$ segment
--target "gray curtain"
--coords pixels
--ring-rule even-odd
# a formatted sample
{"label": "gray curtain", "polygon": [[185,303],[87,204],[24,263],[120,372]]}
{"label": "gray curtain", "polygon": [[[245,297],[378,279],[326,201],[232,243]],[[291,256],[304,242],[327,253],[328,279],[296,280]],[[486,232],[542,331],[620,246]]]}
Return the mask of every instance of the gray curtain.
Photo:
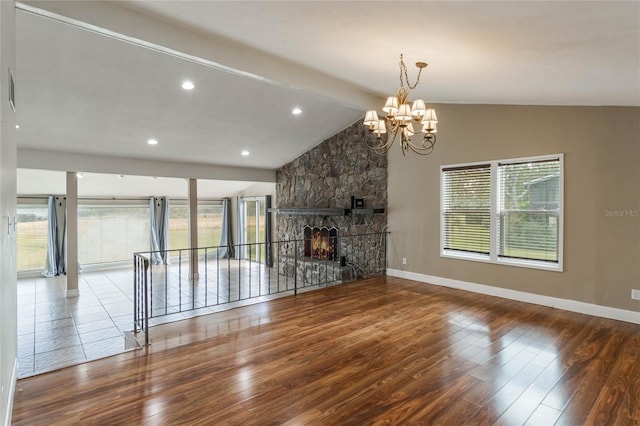
{"label": "gray curtain", "polygon": [[168,257],[167,253],[168,245],[168,228],[169,206],[167,197],[150,197],[150,220],[151,242],[151,251],[160,251],[160,252],[152,254],[152,263],[155,265],[166,264]]}
{"label": "gray curtain", "polygon": [[222,201],[223,210],[222,215],[222,229],[219,247],[220,245],[218,257],[220,258],[232,258],[235,254],[233,245],[232,230],[231,216],[230,207],[230,199],[224,198]]}
{"label": "gray curtain", "polygon": [[272,244],[272,215],[270,211],[271,207],[272,199],[271,195],[265,195],[265,221],[264,225],[265,229],[265,262],[266,266],[271,267],[273,266]]}
{"label": "gray curtain", "polygon": [[46,269],[42,272],[42,276],[49,277],[66,274],[66,197],[60,196],[48,196],[48,231],[47,246]]}

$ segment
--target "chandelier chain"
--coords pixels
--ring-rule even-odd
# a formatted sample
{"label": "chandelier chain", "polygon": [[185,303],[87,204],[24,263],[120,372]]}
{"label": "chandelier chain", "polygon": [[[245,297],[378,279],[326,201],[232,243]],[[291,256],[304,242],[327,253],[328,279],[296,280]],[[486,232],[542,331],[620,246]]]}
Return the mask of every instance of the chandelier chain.
{"label": "chandelier chain", "polygon": [[[409,90],[413,90],[418,85],[420,81],[420,77],[422,70],[420,67],[419,69],[417,77],[415,84],[411,85],[408,79],[408,73],[406,65],[403,60],[403,56],[401,53],[400,58],[400,87],[404,89],[404,85],[405,81]],[[402,80],[404,76],[404,81]]]}

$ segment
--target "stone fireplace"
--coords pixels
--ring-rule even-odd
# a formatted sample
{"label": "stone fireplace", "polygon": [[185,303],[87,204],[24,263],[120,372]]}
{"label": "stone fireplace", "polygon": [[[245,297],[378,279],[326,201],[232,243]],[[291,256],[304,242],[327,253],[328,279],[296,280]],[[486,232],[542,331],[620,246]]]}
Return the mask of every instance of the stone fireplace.
{"label": "stone fireplace", "polygon": [[334,261],[338,261],[338,229],[334,227],[319,227],[306,225],[303,230],[304,240],[304,256],[312,259],[316,259]]}
{"label": "stone fireplace", "polygon": [[[278,253],[283,262],[282,273],[289,277],[297,276],[299,282],[314,283],[328,275],[347,280],[355,277],[386,253],[386,247],[381,237],[353,238],[349,236],[386,231],[387,212],[376,214],[355,214],[349,213],[313,211],[313,209],[351,209],[351,196],[364,199],[364,208],[387,208],[387,156],[373,153],[363,141],[367,131],[358,121],[276,171],[276,207],[283,209],[300,209],[298,213],[275,214],[275,240],[285,242],[277,247]],[[320,232],[314,245],[313,231]],[[301,262],[297,270],[293,265],[296,259]]]}

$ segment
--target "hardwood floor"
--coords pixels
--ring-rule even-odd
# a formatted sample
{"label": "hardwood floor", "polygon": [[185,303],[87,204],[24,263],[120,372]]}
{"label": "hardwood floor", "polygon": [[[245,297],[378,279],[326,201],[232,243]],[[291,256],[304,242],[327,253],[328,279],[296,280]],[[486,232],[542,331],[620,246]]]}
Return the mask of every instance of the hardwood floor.
{"label": "hardwood floor", "polygon": [[14,405],[13,424],[167,424],[220,425],[224,424],[355,425],[373,424],[514,425],[630,425],[640,423],[640,326],[388,277],[380,277],[152,328],[152,346],[146,351],[127,353],[19,381]]}

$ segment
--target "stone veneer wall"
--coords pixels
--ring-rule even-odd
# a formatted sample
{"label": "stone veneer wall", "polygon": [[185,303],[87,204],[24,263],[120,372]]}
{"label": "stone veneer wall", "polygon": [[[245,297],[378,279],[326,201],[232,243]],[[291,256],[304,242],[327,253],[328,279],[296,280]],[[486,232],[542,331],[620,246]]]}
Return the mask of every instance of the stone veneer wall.
{"label": "stone veneer wall", "polygon": [[[367,147],[364,141],[365,129],[360,122],[356,122],[276,171],[276,197],[279,208],[350,208],[352,195],[364,199],[365,208],[385,208],[385,214],[345,216],[276,215],[275,241],[303,239],[304,225],[317,226],[338,227],[339,236],[385,231],[387,222],[387,156],[376,154]],[[383,241],[379,238],[368,238],[364,243],[367,247],[343,246],[349,243],[347,238],[340,248],[340,256],[346,255],[349,263],[354,250],[362,256],[361,250],[384,253]]]}

